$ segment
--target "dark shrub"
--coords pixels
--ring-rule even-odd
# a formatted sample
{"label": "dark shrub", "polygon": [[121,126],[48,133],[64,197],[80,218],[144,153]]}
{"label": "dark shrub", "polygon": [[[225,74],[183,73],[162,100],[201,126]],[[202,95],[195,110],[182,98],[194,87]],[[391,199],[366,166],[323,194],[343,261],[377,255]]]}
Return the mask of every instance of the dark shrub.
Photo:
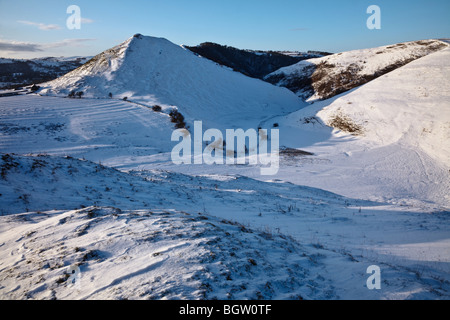
{"label": "dark shrub", "polygon": [[35,92],[40,89],[40,86],[35,85],[34,83],[30,90],[32,91],[30,92]]}
{"label": "dark shrub", "polygon": [[173,109],[169,114],[171,118],[171,122],[174,123],[175,123],[175,127],[178,129],[181,129],[186,127],[186,124],[184,120],[185,120],[183,115],[175,109]]}
{"label": "dark shrub", "polygon": [[156,105],[152,107],[152,110],[156,112],[161,112],[162,110],[162,108],[158,105]]}

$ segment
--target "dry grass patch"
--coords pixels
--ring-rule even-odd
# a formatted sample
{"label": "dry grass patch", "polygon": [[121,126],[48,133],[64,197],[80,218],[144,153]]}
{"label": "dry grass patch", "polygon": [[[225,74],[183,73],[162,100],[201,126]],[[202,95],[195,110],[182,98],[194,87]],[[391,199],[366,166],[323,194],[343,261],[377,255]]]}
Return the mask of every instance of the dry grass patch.
{"label": "dry grass patch", "polygon": [[362,126],[359,125],[354,123],[349,117],[341,114],[336,114],[331,120],[328,125],[332,127],[340,130],[344,132],[350,133],[353,135],[361,135],[363,134],[363,130]]}

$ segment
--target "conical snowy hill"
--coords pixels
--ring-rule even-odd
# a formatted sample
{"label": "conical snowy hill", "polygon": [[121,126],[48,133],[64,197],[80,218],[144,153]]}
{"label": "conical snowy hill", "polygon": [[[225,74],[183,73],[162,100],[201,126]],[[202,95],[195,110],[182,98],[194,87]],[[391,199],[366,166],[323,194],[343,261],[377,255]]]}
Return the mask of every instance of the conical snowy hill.
{"label": "conical snowy hill", "polygon": [[121,44],[98,55],[84,65],[60,78],[45,84],[40,94],[66,96],[72,91],[83,92],[83,97],[90,98],[122,99],[127,96],[128,101],[138,102],[150,106],[159,104],[163,109],[177,107],[189,121],[204,120],[209,127],[214,126],[219,128],[227,125],[247,127],[256,125],[262,120],[302,108],[305,104],[289,90],[277,87],[260,80],[250,78],[196,55],[190,51],[165,39],[145,36],[137,34]]}

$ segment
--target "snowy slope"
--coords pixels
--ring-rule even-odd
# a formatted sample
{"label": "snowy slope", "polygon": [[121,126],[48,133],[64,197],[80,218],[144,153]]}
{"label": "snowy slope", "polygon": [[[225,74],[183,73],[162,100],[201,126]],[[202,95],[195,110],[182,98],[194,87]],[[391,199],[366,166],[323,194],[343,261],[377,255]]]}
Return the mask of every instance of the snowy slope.
{"label": "snowy slope", "polygon": [[0,58],[0,64],[10,64],[14,62],[16,60],[14,59],[4,58]]}
{"label": "snowy slope", "polygon": [[[227,176],[188,176],[166,172],[148,171],[125,173],[87,161],[47,156],[32,157],[2,155],[0,189],[4,216],[0,217],[0,298],[6,299],[300,299],[448,299],[450,290],[448,239],[448,214],[422,211],[341,197],[321,190],[282,183],[266,183],[243,177]],[[378,264],[383,269],[383,291],[371,291],[366,288],[367,266]],[[70,272],[72,265],[80,268],[79,287],[70,285]]]}
{"label": "snowy slope", "polygon": [[85,99],[73,99],[49,97],[42,97],[35,95],[22,95],[14,97],[3,97],[0,101],[0,152],[9,152],[23,154],[32,153],[36,154],[43,153],[62,156],[69,155],[85,158],[96,162],[123,157],[132,158],[136,156],[148,155],[171,150],[171,135],[174,128],[168,115],[153,110],[136,104],[115,100]]}
{"label": "snowy slope", "polygon": [[172,108],[178,108],[188,121],[188,125],[194,120],[202,119],[207,127],[223,128],[225,124],[232,127],[241,125],[257,127],[259,122],[273,114],[280,114],[297,110],[305,105],[294,94],[283,88],[278,88],[263,81],[249,78],[241,74],[220,66],[213,62],[197,56],[188,50],[165,39],[135,35],[123,43],[98,55],[81,67],[54,81],[48,83],[40,93],[44,95],[66,96],[72,91],[83,91],[85,97],[108,98],[111,92],[113,98],[126,98],[130,101],[140,102],[148,106],[159,105],[165,110]]}
{"label": "snowy slope", "polygon": [[[197,212],[198,206],[180,182],[189,178],[180,176],[167,180],[163,174],[142,173],[131,175],[87,161],[70,158],[56,158],[47,156],[27,157],[4,154],[1,159],[0,195],[2,203],[0,222],[0,299],[306,299],[329,298],[336,296],[329,281],[320,276],[324,266],[316,263],[314,253],[308,248],[303,249],[294,239],[267,229],[254,230],[236,222]],[[78,287],[71,287],[69,280],[71,266],[80,267],[81,277]],[[243,199],[235,199],[236,205],[227,208],[237,210],[242,204]],[[206,198],[214,197],[191,189],[199,196]]]}
{"label": "snowy slope", "polygon": [[396,143],[423,150],[431,157],[440,160],[443,164],[450,165],[450,159],[450,66],[448,62],[450,58],[450,49],[446,49],[429,56],[422,58],[379,79],[374,81],[355,91],[333,102],[317,114],[326,123],[331,125],[337,114],[343,114],[352,122],[361,127],[364,139],[372,141],[379,145],[386,145]]}
{"label": "snowy slope", "polygon": [[[0,298],[5,299],[128,299],[136,300],[161,299],[306,299],[325,297],[324,292],[319,294],[310,288],[308,283],[323,287],[327,286],[324,280],[314,275],[309,275],[308,269],[314,268],[313,258],[304,253],[298,244],[280,235],[275,235],[269,238],[262,232],[254,231],[238,224],[216,218],[174,211],[145,210],[123,211],[117,208],[90,207],[82,210],[21,215],[22,219],[35,222],[27,225],[17,223],[14,219],[0,217],[1,226],[9,225],[8,230],[2,230],[1,272]],[[79,268],[79,276],[72,285],[70,267]],[[334,296],[331,290],[328,297]]]}
{"label": "snowy slope", "polygon": [[61,69],[61,72],[69,72],[78,67],[89,61],[92,57],[81,57],[78,56],[74,57],[51,57],[30,59],[29,61],[34,62],[29,66],[35,71],[43,72],[47,72],[51,68],[57,68]]}
{"label": "snowy slope", "polygon": [[448,176],[450,159],[449,141],[450,137],[449,81],[450,77],[450,49],[445,49],[417,60],[346,94],[339,95],[331,99],[319,102],[287,116],[271,119],[269,125],[276,122],[280,125],[281,144],[295,148],[301,148],[315,154],[315,158],[299,160],[298,164],[303,168],[294,176],[289,169],[279,175],[280,179],[321,188],[342,194],[368,199],[390,201],[406,204],[412,204],[419,200],[446,208],[450,208],[450,180]]}
{"label": "snowy slope", "polygon": [[327,99],[366,83],[376,78],[423,56],[440,50],[448,46],[447,43],[437,40],[425,40],[421,41],[402,43],[388,46],[344,52],[320,58],[311,59],[300,62],[292,66],[285,67],[266,76],[265,80],[280,86],[287,87],[301,97],[312,101],[319,99]]}

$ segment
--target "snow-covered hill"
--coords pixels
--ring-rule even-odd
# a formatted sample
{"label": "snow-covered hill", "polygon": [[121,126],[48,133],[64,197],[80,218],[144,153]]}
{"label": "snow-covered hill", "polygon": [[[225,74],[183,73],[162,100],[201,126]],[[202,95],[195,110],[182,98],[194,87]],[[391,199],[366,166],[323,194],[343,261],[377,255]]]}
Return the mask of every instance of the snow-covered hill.
{"label": "snow-covered hill", "polygon": [[278,88],[263,81],[250,78],[221,66],[207,59],[199,57],[190,51],[165,39],[135,35],[123,43],[98,55],[81,67],[56,80],[44,85],[40,93],[46,95],[67,96],[71,91],[84,93],[83,97],[106,98],[123,98],[149,106],[160,105],[165,111],[175,107],[184,115],[189,125],[194,120],[203,120],[207,126],[222,129],[226,123],[229,128],[236,127],[251,126],[256,129],[259,122],[271,115],[295,111],[305,105],[296,96],[284,88]]}
{"label": "snow-covered hill", "polygon": [[432,158],[439,160],[445,165],[450,165],[450,90],[450,66],[448,62],[450,58],[450,50],[446,49],[413,62],[406,66],[390,73],[336,100],[317,114],[324,122],[332,126],[338,116],[346,118],[357,126],[365,139],[372,141],[379,145],[387,145],[395,143],[423,150]]}
{"label": "snow-covered hill", "polygon": [[[0,196],[3,214],[0,218],[0,297],[6,299],[286,299],[440,299],[449,297],[448,258],[447,245],[448,219],[445,213],[422,212],[411,208],[391,206],[341,197],[321,190],[282,183],[266,183],[244,177],[226,176],[193,176],[157,171],[122,172],[88,161],[66,157],[3,155],[0,160]],[[367,266],[378,264],[383,270],[382,291],[366,289]]]}
{"label": "snow-covered hill", "polygon": [[[309,248],[304,248],[295,240],[268,228],[252,229],[234,220],[229,220],[196,211],[200,197],[221,212],[223,205],[217,196],[226,197],[227,190],[216,192],[208,179],[200,179],[189,188],[185,185],[191,178],[178,175],[166,178],[164,173],[143,172],[128,174],[85,160],[44,156],[30,157],[3,154],[0,160],[1,175],[0,182],[1,215],[0,220],[0,298],[5,299],[304,299],[333,298],[335,294],[329,281],[320,276],[324,266],[316,262],[315,253]],[[81,277],[75,280],[76,287],[71,285],[73,268],[78,268]],[[246,200],[234,197],[235,210],[244,205]],[[256,186],[261,183],[245,179],[238,184]],[[220,180],[215,182],[225,189],[229,182]],[[314,190],[305,190],[305,196],[313,196]],[[208,192],[200,192],[201,181]],[[268,205],[273,207],[276,203],[269,200]],[[247,194],[246,198],[253,198],[257,195]]]}
{"label": "snow-covered hill", "polygon": [[292,148],[301,148],[315,154],[314,164],[305,163],[300,171],[294,176],[290,170],[279,174],[283,179],[325,189],[343,194],[369,199],[387,200],[407,204],[420,200],[447,208],[450,208],[450,181],[449,177],[450,151],[449,147],[450,133],[450,95],[448,89],[450,85],[450,49],[446,48],[410,63],[349,92],[324,101],[317,102],[301,110],[286,116],[271,119],[269,125],[275,122],[279,124],[281,139],[281,143]]}
{"label": "snow-covered hill", "polygon": [[320,99],[327,99],[366,83],[428,54],[438,51],[448,46],[447,43],[437,40],[423,40],[418,41],[402,43],[374,48],[357,50],[340,53],[320,58],[311,59],[300,62],[292,66],[282,68],[266,76],[265,80],[280,86],[287,87],[301,97],[305,99],[315,100]]}
{"label": "snow-covered hill", "polygon": [[[7,217],[0,217],[1,225],[8,226],[8,230],[2,230],[0,260],[1,279],[0,295],[2,299],[123,299],[131,300],[165,299],[285,299],[289,300],[333,297],[333,290],[318,292],[310,288],[312,284],[319,287],[329,286],[324,279],[309,273],[314,268],[314,258],[307,255],[296,242],[279,235],[267,236],[264,232],[251,230],[239,224],[212,217],[171,210],[141,210],[125,211],[112,207],[90,207],[81,210],[23,214],[19,217],[34,223],[25,225]],[[79,270],[74,277],[70,270]]]}

